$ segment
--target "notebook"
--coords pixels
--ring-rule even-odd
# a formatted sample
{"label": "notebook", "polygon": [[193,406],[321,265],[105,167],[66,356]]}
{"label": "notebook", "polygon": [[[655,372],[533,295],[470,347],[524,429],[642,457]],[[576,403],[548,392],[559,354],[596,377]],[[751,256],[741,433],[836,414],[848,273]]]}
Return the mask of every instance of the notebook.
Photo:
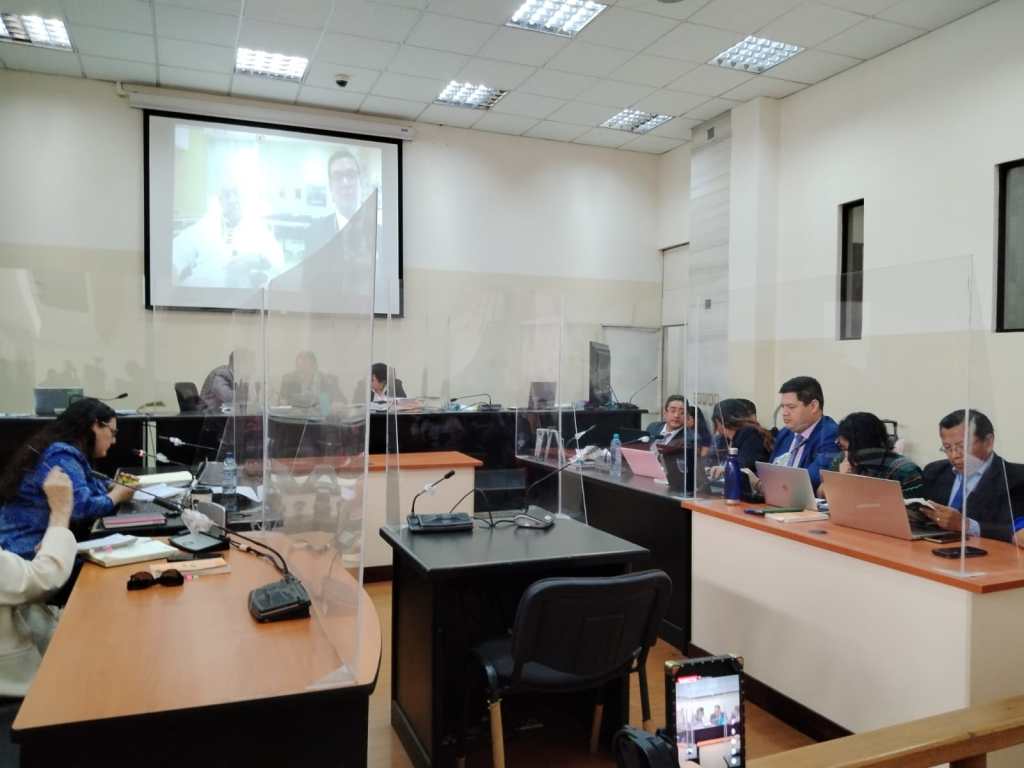
{"label": "notebook", "polygon": [[169,556],[178,554],[178,550],[158,540],[147,538],[137,538],[132,544],[111,549],[93,549],[80,553],[88,560],[104,567],[113,567],[147,561],[164,559]]}

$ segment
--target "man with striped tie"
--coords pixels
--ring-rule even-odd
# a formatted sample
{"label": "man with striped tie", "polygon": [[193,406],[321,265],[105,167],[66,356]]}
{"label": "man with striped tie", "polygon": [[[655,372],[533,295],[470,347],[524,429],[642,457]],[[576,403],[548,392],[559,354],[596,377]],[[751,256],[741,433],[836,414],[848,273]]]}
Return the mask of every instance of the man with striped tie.
{"label": "man with striped tie", "polygon": [[816,490],[820,482],[820,471],[830,467],[839,450],[836,443],[838,432],[836,421],[823,414],[824,398],[820,383],[810,376],[798,376],[785,382],[779,390],[782,418],[785,426],[776,437],[771,459],[773,464],[807,469],[813,486]]}

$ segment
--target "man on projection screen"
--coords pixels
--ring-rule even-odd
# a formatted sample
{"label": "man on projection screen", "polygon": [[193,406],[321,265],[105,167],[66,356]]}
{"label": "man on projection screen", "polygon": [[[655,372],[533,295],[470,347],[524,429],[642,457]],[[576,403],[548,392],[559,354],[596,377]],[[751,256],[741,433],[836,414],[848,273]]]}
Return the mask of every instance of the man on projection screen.
{"label": "man on projection screen", "polygon": [[283,270],[284,264],[282,249],[267,225],[252,209],[253,205],[246,205],[243,196],[244,186],[229,173],[224,179],[216,196],[210,203],[206,212],[199,220],[182,231],[172,242],[175,285],[216,288],[227,287],[258,287]]}
{"label": "man on projection screen", "polygon": [[332,154],[328,161],[329,184],[335,212],[313,221],[305,232],[305,256],[311,255],[328,243],[348,222],[363,202],[362,186],[361,182],[362,170],[356,157],[349,149],[340,149]]}

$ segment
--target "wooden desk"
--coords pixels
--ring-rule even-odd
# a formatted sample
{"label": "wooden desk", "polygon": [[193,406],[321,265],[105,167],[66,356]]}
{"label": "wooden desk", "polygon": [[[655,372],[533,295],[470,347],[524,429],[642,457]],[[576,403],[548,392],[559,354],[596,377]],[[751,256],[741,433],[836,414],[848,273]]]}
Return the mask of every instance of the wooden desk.
{"label": "wooden desk", "polygon": [[[959,561],[947,561],[930,554],[935,544],[900,540],[823,522],[783,524],[747,514],[718,500],[689,500],[682,504],[693,511],[693,645],[710,652],[743,655],[747,672],[757,680],[844,729],[855,732],[873,730],[1024,692],[1024,667],[1013,662],[1013,650],[1024,644],[1024,554],[1011,545],[993,540],[971,540],[990,552],[986,557],[967,560],[962,571]],[[1024,765],[1024,751],[991,754],[989,766]]]}
{"label": "wooden desk", "polygon": [[[420,768],[454,765],[454,739],[461,715],[469,647],[510,628],[521,593],[534,581],[548,576],[613,575],[628,572],[648,554],[641,547],[575,521],[559,518],[552,529],[476,528],[471,532],[413,535],[406,529],[383,527],[379,533],[395,552],[392,603],[392,723],[413,763]],[[628,690],[620,686],[606,699],[604,733],[608,739],[628,717]]]}
{"label": "wooden desk", "polygon": [[[24,765],[181,765],[190,758],[207,765],[238,763],[291,765],[300,760],[330,760],[330,764],[366,766],[368,698],[375,685],[381,646],[379,622],[370,598],[342,568],[334,568],[334,589],[349,589],[353,598],[349,614],[261,625],[248,614],[247,599],[250,589],[279,579],[278,573],[266,560],[234,550],[225,554],[233,572],[189,580],[181,587],[157,587],[129,593],[124,586],[130,573],[147,568],[143,563],[108,570],[92,564],[84,565],[51,644],[13,727]],[[315,550],[289,548],[279,534],[273,538],[297,573],[316,573]],[[325,585],[305,580],[305,586],[314,594]]]}

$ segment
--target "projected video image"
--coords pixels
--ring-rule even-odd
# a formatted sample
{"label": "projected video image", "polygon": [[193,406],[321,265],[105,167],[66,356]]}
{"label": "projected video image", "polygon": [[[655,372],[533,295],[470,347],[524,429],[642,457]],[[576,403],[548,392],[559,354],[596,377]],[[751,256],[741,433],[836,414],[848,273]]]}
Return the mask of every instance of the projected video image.
{"label": "projected video image", "polygon": [[679,762],[693,761],[702,766],[714,766],[718,768],[742,765],[742,727],[740,710],[739,677],[734,675],[719,677],[685,677],[677,679],[675,686],[676,736]]}
{"label": "projected video image", "polygon": [[224,128],[179,124],[175,126],[172,270],[172,284],[176,287],[215,288],[256,288],[326,245],[381,182],[381,150],[369,147]]}

